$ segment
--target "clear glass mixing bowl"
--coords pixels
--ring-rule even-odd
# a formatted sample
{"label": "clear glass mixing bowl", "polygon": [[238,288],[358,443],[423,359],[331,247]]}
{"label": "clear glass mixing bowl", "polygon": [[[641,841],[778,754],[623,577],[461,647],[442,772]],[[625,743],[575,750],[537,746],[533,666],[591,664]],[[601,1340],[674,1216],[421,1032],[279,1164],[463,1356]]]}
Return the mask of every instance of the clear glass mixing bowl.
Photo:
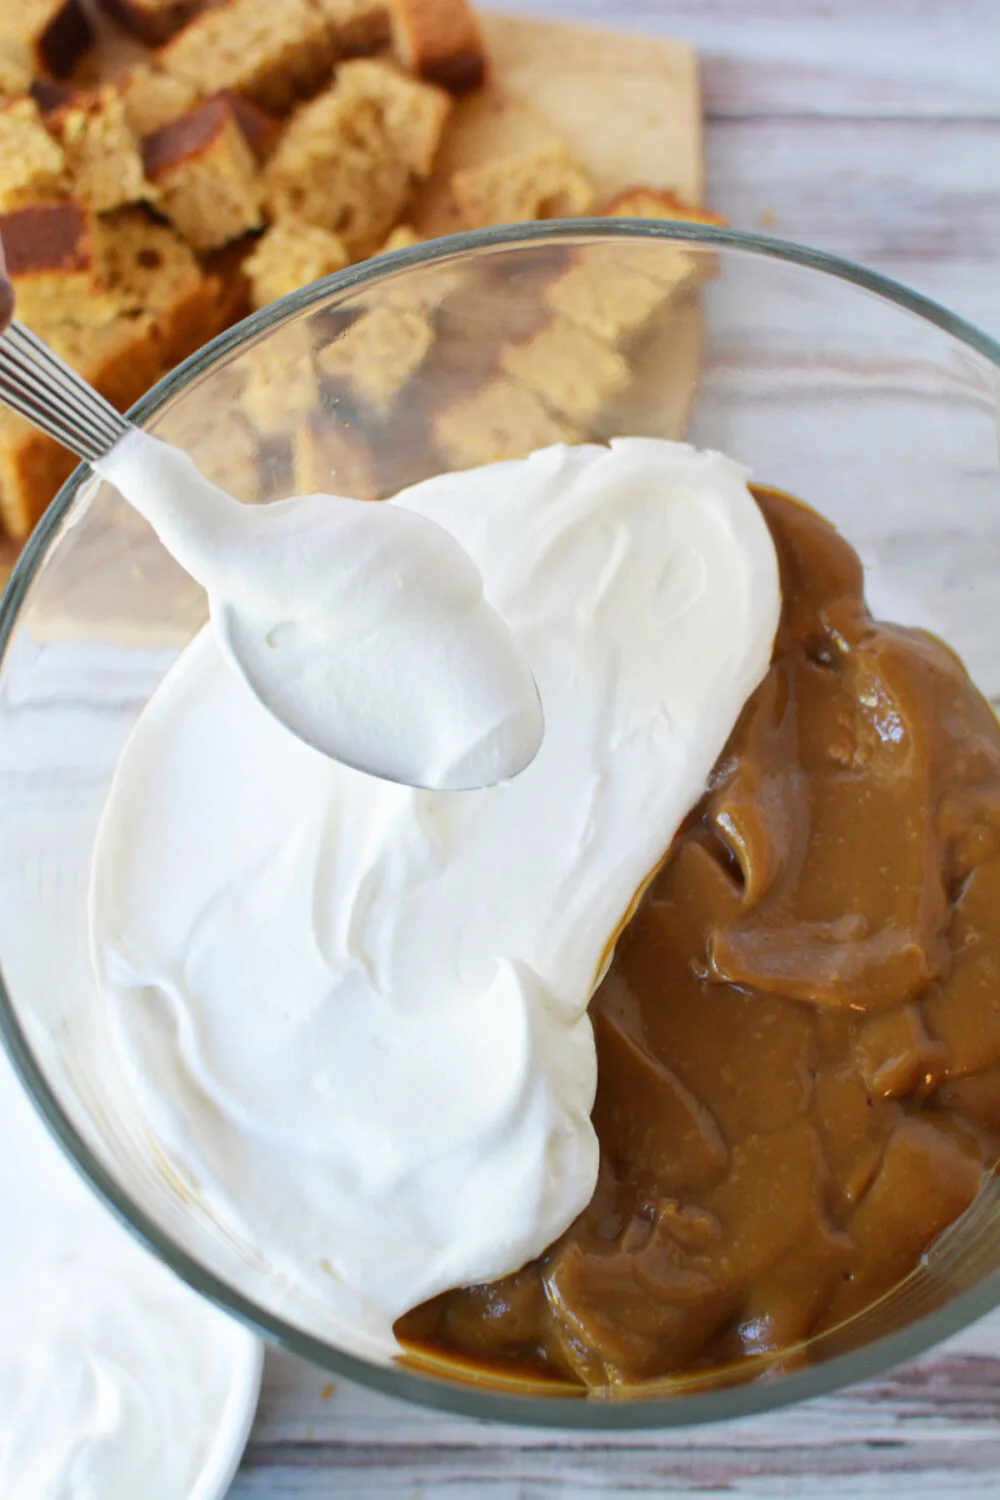
{"label": "clear glass mixing bowl", "polygon": [[[437,471],[513,454],[562,438],[682,434],[741,459],[761,481],[794,492],[831,519],[864,556],[874,611],[935,630],[957,649],[987,696],[1000,695],[1000,490],[997,414],[999,346],[983,333],[901,286],[833,258],[774,241],[690,225],[582,221],[487,231],[385,256],[295,294],[212,342],[137,405],[134,419],[189,450],[207,473],[249,503],[309,488],[375,498]],[[317,1310],[252,1266],[165,1169],[145,1175],[117,1155],[111,1113],[79,1065],[73,1032],[92,986],[86,927],[87,882],[95,827],[123,741],[173,658],[205,620],[205,598],[116,494],[79,468],[34,534],[0,606],[0,1025],[15,1065],[57,1138],[96,1191],[145,1244],[197,1289],[268,1337],[326,1368],[404,1399],[502,1421],[581,1428],[659,1426],[741,1416],[864,1378],[950,1334],[1000,1301],[1000,1201],[992,1182],[907,1281],[874,1308],[776,1363],[741,1365],[721,1388],[693,1375],[622,1400],[560,1398],[449,1379],[429,1369],[369,1366],[325,1341]]]}

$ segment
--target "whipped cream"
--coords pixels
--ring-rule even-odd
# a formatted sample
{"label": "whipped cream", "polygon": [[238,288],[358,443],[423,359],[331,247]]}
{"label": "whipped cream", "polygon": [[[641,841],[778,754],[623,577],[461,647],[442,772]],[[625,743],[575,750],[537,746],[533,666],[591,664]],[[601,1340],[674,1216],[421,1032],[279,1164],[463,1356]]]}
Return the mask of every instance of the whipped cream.
{"label": "whipped cream", "polygon": [[774,547],[741,468],[723,456],[660,440],[618,439],[609,446],[552,447],[523,460],[427,480],[386,503],[444,527],[472,559],[540,688],[547,733],[535,761],[512,782],[460,795],[413,791],[335,765],[286,732],[227,668],[214,634],[204,630],[183,654],[143,712],[119,761],[96,846],[91,893],[92,948],[109,1044],[100,1050],[125,1139],[148,1138],[247,1260],[268,1269],[274,1303],[289,1285],[311,1301],[314,1331],[369,1359],[394,1355],[394,1319],[439,1290],[499,1278],[543,1251],[585,1206],[594,1189],[599,1151],[590,1119],[597,1065],[587,1006],[614,937],[704,785],[745,701],[768,667],[781,604]]}
{"label": "whipped cream", "polygon": [[6,1060],[0,1055],[0,1124],[7,1149],[0,1156],[0,1195],[5,1229],[0,1237],[0,1496],[27,1500],[214,1500],[227,1468],[232,1442],[260,1358],[249,1335],[190,1291],[133,1241],[83,1185],[42,1126]]}
{"label": "whipped cream", "polygon": [[326,495],[294,496],[263,507],[242,505],[204,478],[188,455],[135,428],[93,467],[148,519],[171,554],[209,592],[212,622],[224,655],[271,713],[310,745],[346,764],[407,785],[453,790],[490,785],[519,773],[534,757],[542,740],[543,720],[537,689],[505,623],[484,597],[481,573],[449,532],[418,511]]}

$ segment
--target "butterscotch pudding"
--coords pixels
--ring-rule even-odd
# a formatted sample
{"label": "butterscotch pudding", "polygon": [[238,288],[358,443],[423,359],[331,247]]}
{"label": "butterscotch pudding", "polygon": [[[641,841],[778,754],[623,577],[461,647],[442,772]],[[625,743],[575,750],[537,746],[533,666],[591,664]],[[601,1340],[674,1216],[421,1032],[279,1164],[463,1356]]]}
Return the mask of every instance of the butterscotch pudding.
{"label": "butterscotch pudding", "polygon": [[396,1331],[413,1348],[500,1370],[598,1389],[780,1352],[864,1309],[911,1271],[930,1242],[970,1204],[1000,1151],[1000,726],[955,656],[932,636],[873,621],[865,608],[858,556],[820,516],[775,491],[757,490],[780,561],[783,605],[771,669],[750,700],[700,799],[671,845],[667,860],[619,941],[609,973],[591,1001],[599,1073],[593,1120],[600,1144],[599,1182],[588,1207],[544,1256],[502,1281],[448,1293],[402,1320]]}

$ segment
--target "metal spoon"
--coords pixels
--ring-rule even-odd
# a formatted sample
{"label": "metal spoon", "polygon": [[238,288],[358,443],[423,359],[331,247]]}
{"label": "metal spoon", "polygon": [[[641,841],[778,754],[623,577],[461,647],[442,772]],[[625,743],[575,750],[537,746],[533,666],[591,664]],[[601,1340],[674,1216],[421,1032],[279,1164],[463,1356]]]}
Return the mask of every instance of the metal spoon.
{"label": "metal spoon", "polygon": [[[532,761],[542,741],[543,721],[535,680],[503,621],[482,598],[482,582],[473,562],[448,532],[429,519],[401,507],[310,494],[260,506],[245,506],[206,480],[189,457],[129,423],[33,333],[14,319],[0,339],[0,399],[94,467],[144,515],[172,555],[208,591],[211,619],[224,654],[265,708],[297,736],[338,762],[401,784],[440,790],[469,790],[512,778]],[[363,527],[362,566],[358,562],[358,527]]]}

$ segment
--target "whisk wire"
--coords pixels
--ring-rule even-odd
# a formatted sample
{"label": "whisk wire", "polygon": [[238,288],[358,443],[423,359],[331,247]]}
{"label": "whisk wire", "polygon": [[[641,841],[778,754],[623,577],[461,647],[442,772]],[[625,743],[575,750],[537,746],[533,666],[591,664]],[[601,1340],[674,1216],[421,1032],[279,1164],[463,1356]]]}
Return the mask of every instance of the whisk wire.
{"label": "whisk wire", "polygon": [[104,456],[129,430],[129,423],[38,337],[15,319],[0,339],[0,400],[82,458],[92,461]]}

